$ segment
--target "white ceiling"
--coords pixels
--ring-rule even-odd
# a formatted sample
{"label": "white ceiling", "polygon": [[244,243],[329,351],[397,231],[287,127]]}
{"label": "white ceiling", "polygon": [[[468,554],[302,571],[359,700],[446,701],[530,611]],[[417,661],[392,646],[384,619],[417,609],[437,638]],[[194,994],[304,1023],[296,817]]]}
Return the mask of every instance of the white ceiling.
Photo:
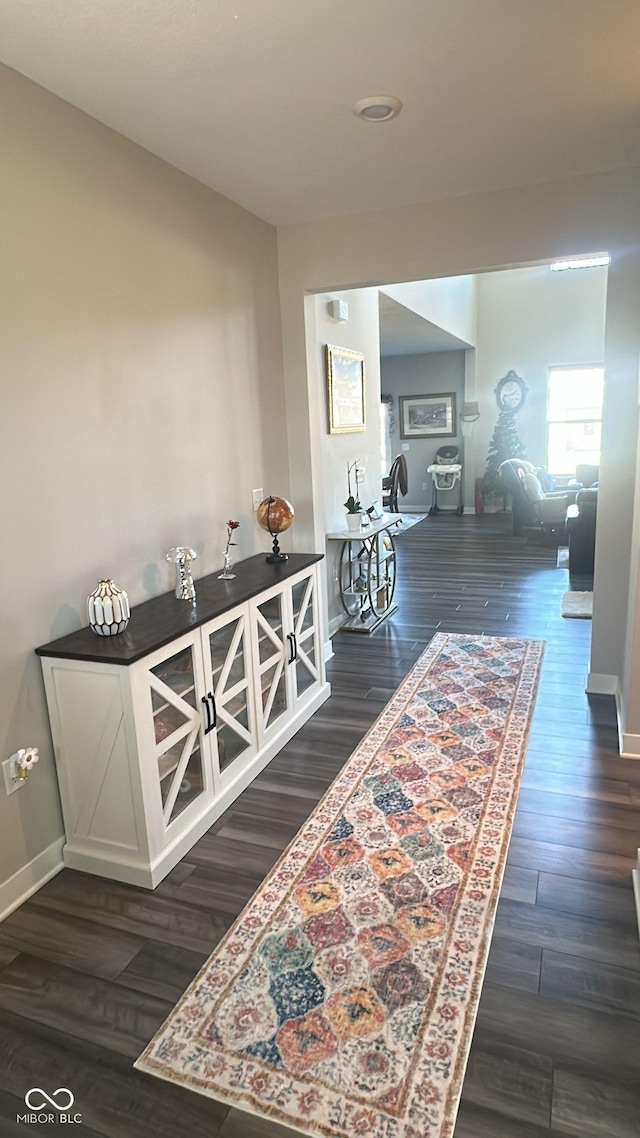
{"label": "white ceiling", "polygon": [[[640,0],[52,0],[0,0],[0,59],[174,165],[276,225],[542,181],[640,162]],[[354,101],[371,94],[397,94],[405,104],[400,118],[384,124],[361,123],[350,111]]]}
{"label": "white ceiling", "polygon": [[467,349],[470,345],[409,309],[383,293],[379,291],[380,340],[380,356],[416,354]]}

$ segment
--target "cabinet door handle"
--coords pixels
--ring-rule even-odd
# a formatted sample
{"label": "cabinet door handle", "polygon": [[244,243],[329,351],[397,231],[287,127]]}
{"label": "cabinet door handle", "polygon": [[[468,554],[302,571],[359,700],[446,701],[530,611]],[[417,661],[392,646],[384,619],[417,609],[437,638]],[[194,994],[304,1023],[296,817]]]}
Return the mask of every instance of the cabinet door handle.
{"label": "cabinet door handle", "polygon": [[201,697],[201,702],[204,706],[206,713],[206,724],[204,732],[205,735],[209,733],[212,729],[211,714],[210,706],[208,700],[208,696]]}
{"label": "cabinet door handle", "polygon": [[292,662],[298,659],[297,646],[297,642],[296,633],[291,634],[292,638],[293,650]]}
{"label": "cabinet door handle", "polygon": [[287,633],[287,639],[289,643],[289,650],[290,654],[287,663],[289,665],[293,663],[295,658],[294,638],[292,633]]}
{"label": "cabinet door handle", "polygon": [[210,691],[207,698],[211,701],[212,717],[211,729],[217,728],[217,711],[215,699],[214,694]]}

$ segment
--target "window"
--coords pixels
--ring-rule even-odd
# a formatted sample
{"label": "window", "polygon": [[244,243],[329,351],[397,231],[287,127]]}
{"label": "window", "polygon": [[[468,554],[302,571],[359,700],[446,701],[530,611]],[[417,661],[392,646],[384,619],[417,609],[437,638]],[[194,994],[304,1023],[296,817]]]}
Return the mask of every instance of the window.
{"label": "window", "polygon": [[548,429],[547,468],[554,476],[574,475],[577,465],[582,463],[599,464],[604,374],[602,366],[550,368],[548,374],[548,404],[547,419]]}

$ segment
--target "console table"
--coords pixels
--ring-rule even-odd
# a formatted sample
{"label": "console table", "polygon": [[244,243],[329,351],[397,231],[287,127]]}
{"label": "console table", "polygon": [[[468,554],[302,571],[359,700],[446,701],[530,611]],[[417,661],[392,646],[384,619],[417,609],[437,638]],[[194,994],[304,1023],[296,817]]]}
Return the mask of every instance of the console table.
{"label": "console table", "polygon": [[345,530],[327,534],[328,541],[342,542],[339,558],[338,577],[341,601],[347,618],[341,626],[340,631],[370,634],[390,615],[399,608],[393,601],[396,583],[396,553],[392,532],[402,521],[401,516],[384,514],[382,518],[356,531]]}
{"label": "console table", "polygon": [[42,663],[66,833],[63,859],[70,867],[153,889],[329,695],[320,640],[318,554],[291,554],[286,562],[268,565],[260,554],[235,565],[236,579],[222,581],[215,573],[196,581],[196,601],[192,604],[167,593],[133,608],[128,629],[119,636],[100,638],[87,627],[37,649]]}

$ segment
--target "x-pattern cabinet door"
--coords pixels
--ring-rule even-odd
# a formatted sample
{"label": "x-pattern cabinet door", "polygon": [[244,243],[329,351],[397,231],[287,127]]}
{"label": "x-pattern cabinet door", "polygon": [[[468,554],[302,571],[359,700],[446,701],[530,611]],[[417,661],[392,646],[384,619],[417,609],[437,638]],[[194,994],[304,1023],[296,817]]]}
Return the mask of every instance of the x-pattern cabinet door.
{"label": "x-pattern cabinet door", "polygon": [[148,662],[144,678],[151,701],[153,758],[147,773],[160,795],[160,843],[171,825],[179,819],[180,815],[205,795],[210,795],[213,789],[209,764],[204,754],[205,746],[201,701],[202,679],[198,637],[154,663]]}
{"label": "x-pattern cabinet door", "polygon": [[291,702],[290,685],[287,676],[287,662],[291,657],[291,644],[288,634],[287,619],[288,615],[283,588],[269,590],[265,599],[252,605],[255,680],[258,703],[257,708],[260,740],[273,733],[277,728],[278,720],[287,713]]}
{"label": "x-pattern cabinet door", "polygon": [[298,699],[321,682],[318,654],[319,650],[318,635],[318,601],[316,583],[316,574],[312,573],[292,585],[290,590],[293,642],[293,666],[294,698]]}
{"label": "x-pattern cabinet door", "polygon": [[214,777],[216,793],[235,777],[240,765],[256,753],[258,744],[250,655],[247,607],[225,616],[203,630],[206,682],[211,714],[209,727],[214,761]]}

